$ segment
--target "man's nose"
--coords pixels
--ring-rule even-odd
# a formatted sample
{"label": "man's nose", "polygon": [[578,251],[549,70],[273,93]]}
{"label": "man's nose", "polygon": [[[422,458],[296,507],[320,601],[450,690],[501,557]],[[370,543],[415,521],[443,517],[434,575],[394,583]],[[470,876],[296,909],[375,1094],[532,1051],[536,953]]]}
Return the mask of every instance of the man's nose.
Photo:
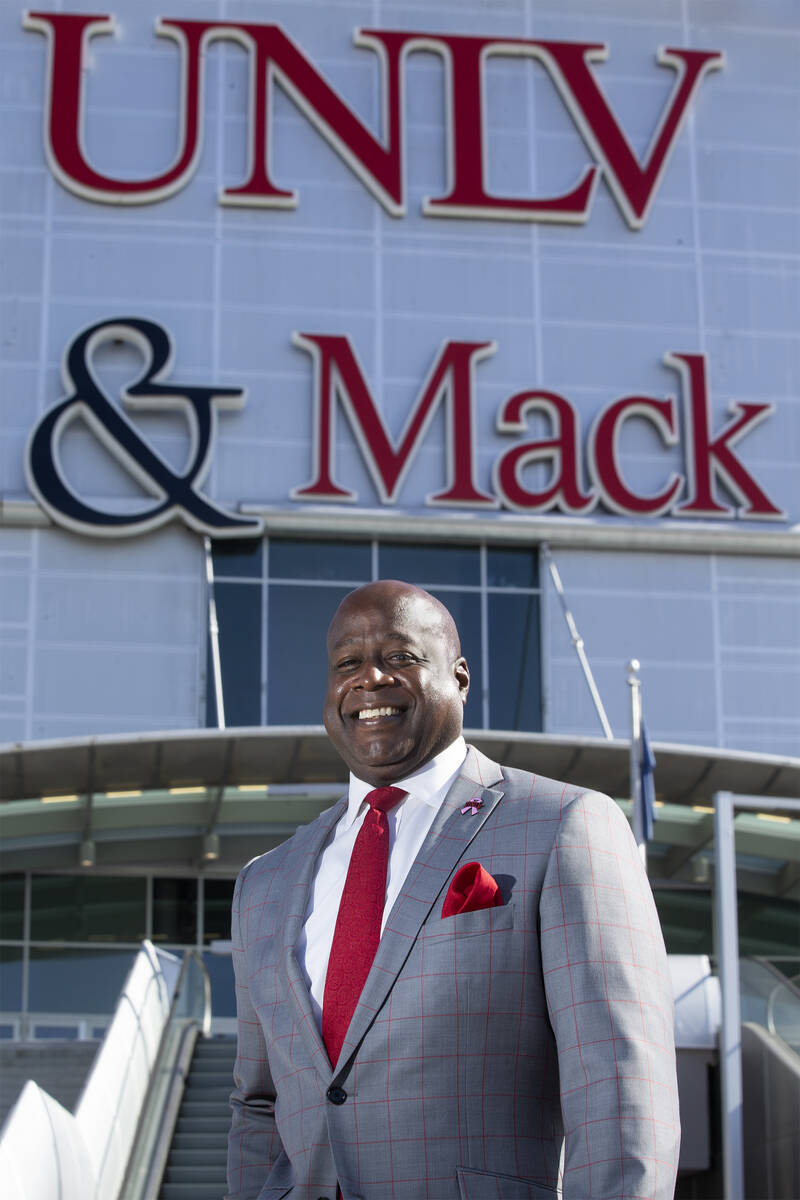
{"label": "man's nose", "polygon": [[393,675],[378,662],[365,662],[361,670],[358,685],[362,687],[366,690],[373,690],[376,688],[389,685],[393,683],[394,679]]}

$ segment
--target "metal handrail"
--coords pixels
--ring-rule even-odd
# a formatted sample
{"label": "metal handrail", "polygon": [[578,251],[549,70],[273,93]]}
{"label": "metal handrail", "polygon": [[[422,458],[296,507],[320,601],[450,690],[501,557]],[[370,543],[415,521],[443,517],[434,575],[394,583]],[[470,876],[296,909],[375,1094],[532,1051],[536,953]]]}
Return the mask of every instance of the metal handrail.
{"label": "metal handrail", "polygon": [[185,951],[167,1019],[167,1027],[177,1014],[177,1006],[183,995],[183,991],[190,966],[194,963],[200,972],[203,988],[203,1007],[200,1030],[204,1038],[210,1035],[212,1015],[211,1002],[211,984],[209,975],[201,954],[197,949]]}
{"label": "metal handrail", "polygon": [[[189,1069],[198,1037],[210,1036],[212,1015],[210,977],[198,950],[189,950],[184,954],[169,1011],[151,1073],[123,1183],[117,1200],[155,1200],[159,1192]],[[194,966],[199,970],[203,991],[202,1012],[193,1014],[181,1011],[190,970]]]}
{"label": "metal handrail", "polygon": [[775,1007],[778,995],[782,992],[787,993],[793,999],[800,1010],[800,989],[795,981],[800,982],[800,975],[793,977],[783,977],[778,980],[770,992],[766,1003],[767,1027],[770,1033],[780,1038],[789,1045],[797,1052],[800,1048],[793,1042],[789,1042],[785,1035],[777,1028],[775,1020]]}

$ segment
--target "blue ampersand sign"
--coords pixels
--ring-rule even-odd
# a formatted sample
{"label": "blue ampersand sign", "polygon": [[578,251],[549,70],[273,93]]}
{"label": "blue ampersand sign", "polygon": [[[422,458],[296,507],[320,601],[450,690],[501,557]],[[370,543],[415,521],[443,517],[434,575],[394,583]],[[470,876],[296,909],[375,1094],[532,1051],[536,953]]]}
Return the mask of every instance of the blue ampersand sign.
{"label": "blue ampersand sign", "polygon": [[[196,531],[216,537],[258,536],[264,524],[260,519],[235,514],[214,503],[199,490],[209,470],[214,444],[218,409],[242,409],[246,399],[245,389],[198,386],[162,382],[172,368],[173,348],[168,331],[155,322],[130,316],[102,321],[78,333],[66,350],[62,372],[67,395],[44,414],[31,434],[26,453],[26,476],[31,493],[55,522],[74,531],[99,536],[131,536],[157,527],[176,517]],[[130,410],[183,411],[191,433],[188,466],[183,473],[176,472],[145,439],[123,410],[109,400],[93,374],[92,359],[101,345],[118,340],[134,345],[144,354],[145,368],[135,383],[121,390],[122,403]],[[80,417],[99,440],[156,502],[133,512],[106,511],[81,498],[67,480],[59,455],[60,440],[69,425]]]}

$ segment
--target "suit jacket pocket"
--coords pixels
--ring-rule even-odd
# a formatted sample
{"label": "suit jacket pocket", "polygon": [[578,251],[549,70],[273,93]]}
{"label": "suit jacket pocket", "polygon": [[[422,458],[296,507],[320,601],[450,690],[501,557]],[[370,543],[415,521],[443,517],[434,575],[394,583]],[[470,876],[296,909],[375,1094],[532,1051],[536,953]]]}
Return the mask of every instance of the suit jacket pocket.
{"label": "suit jacket pocket", "polygon": [[511,903],[502,906],[480,909],[443,918],[437,913],[433,914],[422,928],[422,936],[428,940],[482,934],[513,928],[515,923],[515,906]]}
{"label": "suit jacket pocket", "polygon": [[560,1200],[561,1193],[545,1184],[509,1175],[479,1171],[458,1167],[457,1174],[461,1200]]}

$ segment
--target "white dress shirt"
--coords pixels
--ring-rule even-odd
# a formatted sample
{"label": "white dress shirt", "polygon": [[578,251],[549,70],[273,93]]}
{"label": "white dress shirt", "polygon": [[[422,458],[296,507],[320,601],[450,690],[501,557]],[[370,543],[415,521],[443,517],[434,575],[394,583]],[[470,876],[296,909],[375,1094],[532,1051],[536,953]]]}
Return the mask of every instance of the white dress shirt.
{"label": "white dress shirt", "polygon": [[[350,773],[347,809],[337,824],[318,861],[305,921],[297,947],[298,959],[308,985],[314,1014],[320,1027],[324,989],[334,930],[354,843],[369,807],[364,798],[374,788]],[[389,855],[386,896],[381,927],[382,933],[388,915],[445,797],[460,771],[466,756],[466,744],[462,736],[458,738],[416,773],[391,784],[405,790],[409,795],[387,814],[389,827]]]}

